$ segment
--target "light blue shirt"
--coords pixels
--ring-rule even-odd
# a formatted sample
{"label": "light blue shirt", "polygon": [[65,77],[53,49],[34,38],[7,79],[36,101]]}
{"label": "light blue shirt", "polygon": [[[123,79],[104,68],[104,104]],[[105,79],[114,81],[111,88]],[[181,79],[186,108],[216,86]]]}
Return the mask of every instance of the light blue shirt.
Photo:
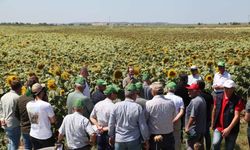
{"label": "light blue shirt", "polygon": [[142,136],[144,140],[149,140],[148,127],[145,120],[145,116],[141,106],[133,101],[132,99],[126,98],[124,101],[116,103],[114,108],[110,115],[109,126],[109,136],[115,136],[115,141],[118,142],[128,142],[136,140],[142,135]]}

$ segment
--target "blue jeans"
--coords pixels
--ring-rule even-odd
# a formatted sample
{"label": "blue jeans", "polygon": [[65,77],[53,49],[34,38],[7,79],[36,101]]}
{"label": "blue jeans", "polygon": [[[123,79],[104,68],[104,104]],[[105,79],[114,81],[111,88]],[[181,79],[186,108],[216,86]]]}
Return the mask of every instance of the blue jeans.
{"label": "blue jeans", "polygon": [[97,144],[98,150],[113,150],[114,148],[114,147],[109,145],[109,139],[108,132],[103,132],[105,133],[99,134],[97,136]]}
{"label": "blue jeans", "polygon": [[19,146],[20,138],[21,134],[20,127],[16,127],[12,128],[6,128],[5,131],[8,138],[9,143],[8,144],[8,150],[17,150]]}
{"label": "blue jeans", "polygon": [[23,140],[24,142],[24,146],[25,150],[31,150],[32,149],[32,145],[30,139],[29,133],[22,133]]}
{"label": "blue jeans", "polygon": [[[216,129],[215,128],[213,135],[212,149],[215,150],[220,150],[220,149],[221,145],[220,147],[223,138],[221,132]],[[235,146],[236,138],[237,140],[238,133],[234,134],[232,134],[230,133],[225,139],[225,150],[233,150]]]}
{"label": "blue jeans", "polygon": [[141,150],[141,142],[140,138],[138,139],[133,141],[127,142],[116,142],[115,145],[115,150]]}

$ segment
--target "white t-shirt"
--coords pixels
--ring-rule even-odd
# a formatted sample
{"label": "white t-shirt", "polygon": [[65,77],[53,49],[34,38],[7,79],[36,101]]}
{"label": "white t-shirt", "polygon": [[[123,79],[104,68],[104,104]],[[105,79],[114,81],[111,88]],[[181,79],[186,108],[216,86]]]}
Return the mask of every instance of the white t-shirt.
{"label": "white t-shirt", "polygon": [[188,83],[186,84],[190,85],[197,82],[197,80],[202,80],[201,76],[197,74],[193,75],[189,75],[188,78]]}
{"label": "white t-shirt", "polygon": [[183,99],[180,97],[171,92],[168,92],[167,95],[164,96],[164,97],[173,101],[175,105],[176,112],[176,116],[180,111],[180,109],[184,109],[184,106]]}
{"label": "white t-shirt", "polygon": [[52,135],[51,126],[49,118],[53,117],[55,115],[53,111],[52,107],[49,103],[42,100],[36,100],[28,102],[26,106],[29,117],[31,123],[30,136],[31,136],[38,139],[44,140],[50,138]]}
{"label": "white t-shirt", "polygon": [[[231,79],[231,75],[226,71],[225,70],[223,74],[221,74],[218,72],[214,75],[213,84],[213,86],[223,86],[224,82],[229,79]],[[214,91],[220,92],[218,91],[224,91],[222,90],[218,90],[214,89]]]}

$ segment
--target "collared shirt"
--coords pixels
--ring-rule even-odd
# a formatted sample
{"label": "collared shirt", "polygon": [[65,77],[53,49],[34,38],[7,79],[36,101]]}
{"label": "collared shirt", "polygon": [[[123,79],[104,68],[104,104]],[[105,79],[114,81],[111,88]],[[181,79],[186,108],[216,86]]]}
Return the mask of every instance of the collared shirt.
{"label": "collared shirt", "polygon": [[107,127],[108,125],[109,120],[111,111],[112,111],[115,105],[109,98],[106,98],[106,99],[99,102],[95,105],[93,111],[91,113],[90,117],[97,119],[98,125],[103,127]]}
{"label": "collared shirt", "polygon": [[83,147],[87,145],[89,145],[88,142],[89,140],[87,135],[86,132],[90,135],[94,133],[94,131],[88,119],[81,114],[77,112],[72,113],[74,114],[70,114],[65,117],[59,130],[60,133],[64,135],[66,135],[67,146],[71,149],[75,149]]}
{"label": "collared shirt", "polygon": [[94,106],[92,102],[89,97],[84,96],[80,91],[75,91],[71,93],[70,92],[67,98],[67,102],[68,114],[71,114],[72,112],[73,107],[72,109],[73,102],[77,99],[82,99],[80,100],[84,101],[83,116],[86,116],[84,117],[89,118],[90,114],[92,111]]}
{"label": "collared shirt", "polygon": [[202,80],[201,76],[198,74],[192,75],[192,74],[188,76],[188,83],[186,84],[191,85],[192,83],[196,83],[198,79],[199,80]]}
{"label": "collared shirt", "polygon": [[[225,70],[223,74],[221,74],[218,72],[214,75],[213,84],[213,86],[223,86],[224,82],[229,79],[231,79],[231,75],[226,71]],[[213,91],[219,92],[223,91],[223,89],[219,90],[214,89],[216,90]]]}
{"label": "collared shirt", "polygon": [[143,98],[138,96],[139,97],[137,97],[135,102],[140,105],[143,109],[144,110],[145,109],[147,100]]}
{"label": "collared shirt", "polygon": [[165,98],[164,95],[155,95],[152,100],[146,102],[146,109],[145,114],[146,112],[146,118],[148,123],[149,129],[150,134],[168,134],[172,132],[173,132],[173,122],[172,122],[176,115],[176,112],[174,102],[170,100]]}
{"label": "collared shirt", "polygon": [[176,114],[178,114],[182,108],[183,110],[184,108],[184,106],[183,99],[180,97],[171,92],[168,92],[166,96],[165,94],[165,98],[172,100],[174,102],[176,110]]}
{"label": "collared shirt", "polygon": [[15,111],[17,103],[18,98],[20,97],[14,90],[10,90],[10,91],[2,96],[0,102],[0,119],[3,120],[1,119],[5,120],[6,124],[7,125],[3,127],[5,128],[6,127],[11,128],[19,126],[19,122],[15,115]]}
{"label": "collared shirt", "polygon": [[145,116],[143,112],[142,107],[131,99],[127,98],[125,98],[125,100],[121,102],[116,103],[114,108],[112,112],[111,113],[109,123],[109,136],[115,137],[115,141],[118,142],[128,142],[136,140],[142,135],[142,136],[144,140],[149,140],[148,127],[145,120]]}

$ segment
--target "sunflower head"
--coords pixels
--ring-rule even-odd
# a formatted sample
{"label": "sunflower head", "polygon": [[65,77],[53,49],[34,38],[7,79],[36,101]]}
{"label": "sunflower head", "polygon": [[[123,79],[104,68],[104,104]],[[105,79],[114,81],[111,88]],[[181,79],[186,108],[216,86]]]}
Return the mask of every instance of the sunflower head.
{"label": "sunflower head", "polygon": [[61,78],[64,80],[69,80],[69,78],[70,74],[66,71],[65,71],[61,74]]}
{"label": "sunflower head", "polygon": [[60,90],[60,95],[63,96],[65,95],[65,90],[63,89]]}
{"label": "sunflower head", "polygon": [[167,73],[167,77],[172,79],[176,77],[177,76],[177,72],[173,69],[169,69]]}
{"label": "sunflower head", "polygon": [[41,70],[43,69],[45,65],[43,63],[39,63],[37,66],[38,69]]}
{"label": "sunflower head", "polygon": [[207,74],[205,77],[205,81],[209,82],[209,83],[213,81],[213,78],[211,74]]}
{"label": "sunflower head", "polygon": [[51,79],[47,81],[47,86],[49,90],[55,90],[56,88],[56,84],[54,79]]}
{"label": "sunflower head", "polygon": [[134,75],[137,76],[138,76],[140,72],[140,68],[137,66],[135,67],[134,68]]}
{"label": "sunflower head", "polygon": [[113,74],[114,79],[120,79],[122,76],[122,72],[119,70],[115,70]]}
{"label": "sunflower head", "polygon": [[12,81],[17,80],[18,80],[18,77],[15,75],[11,75],[6,78],[6,83],[10,86],[12,82]]}

